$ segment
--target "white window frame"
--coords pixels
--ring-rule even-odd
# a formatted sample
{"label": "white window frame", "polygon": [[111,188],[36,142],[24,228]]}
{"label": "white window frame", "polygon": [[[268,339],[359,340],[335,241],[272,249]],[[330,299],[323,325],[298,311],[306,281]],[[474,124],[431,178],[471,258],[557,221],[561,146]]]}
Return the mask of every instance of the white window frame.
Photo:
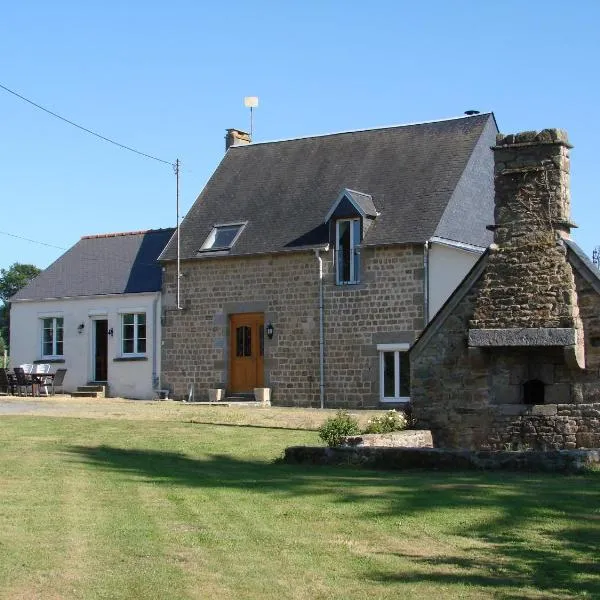
{"label": "white window frame", "polygon": [[[406,403],[410,402],[410,396],[400,396],[400,353],[405,353],[409,351],[410,347],[410,343],[392,343],[388,344],[378,344],[377,348],[379,355],[380,403]],[[394,352],[394,397],[384,397],[384,380],[385,374],[384,353]]]}
{"label": "white window frame", "polygon": [[[357,252],[361,241],[360,239],[361,219],[357,217],[352,218],[338,219],[335,223],[335,259],[336,285],[348,285],[355,284],[360,282],[360,265],[356,274],[354,257]],[[350,223],[349,229],[350,231],[350,277],[348,281],[340,279],[340,250],[339,246],[340,228],[340,223]],[[354,222],[358,222],[359,239],[355,241],[355,229],[353,225]]]}
{"label": "white window frame", "polygon": [[[40,315],[41,323],[41,334],[40,338],[41,342],[41,350],[40,354],[42,359],[58,359],[64,357],[64,316],[60,315]],[[52,320],[52,354],[47,354],[44,352],[45,348],[45,343],[44,336],[46,328],[44,322],[46,320]],[[57,336],[58,326],[57,322],[60,318],[62,322],[62,340],[61,340],[63,352],[60,354],[56,353],[58,341]]]}
{"label": "white window frame", "polygon": [[[129,310],[118,313],[120,314],[120,342],[121,356],[126,357],[142,357],[147,355],[148,343],[148,321],[146,311],[142,310]],[[133,344],[134,352],[126,352],[124,347],[125,339],[124,331],[125,325],[125,318],[130,315],[133,315],[134,319],[133,326]],[[144,338],[139,338],[139,316],[144,314],[145,320],[144,326],[146,330],[146,334]],[[146,350],[143,352],[139,352],[138,347],[140,339],[144,339]]]}

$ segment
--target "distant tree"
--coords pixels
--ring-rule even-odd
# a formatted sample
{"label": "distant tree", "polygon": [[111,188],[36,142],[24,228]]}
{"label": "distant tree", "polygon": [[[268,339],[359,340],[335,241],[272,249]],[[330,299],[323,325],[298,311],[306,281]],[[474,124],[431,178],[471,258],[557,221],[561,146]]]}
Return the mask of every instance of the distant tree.
{"label": "distant tree", "polygon": [[15,263],[7,269],[0,269],[0,300],[4,303],[0,307],[0,335],[4,347],[8,348],[10,336],[9,307],[10,298],[18,291],[26,285],[42,271],[34,265],[28,264]]}

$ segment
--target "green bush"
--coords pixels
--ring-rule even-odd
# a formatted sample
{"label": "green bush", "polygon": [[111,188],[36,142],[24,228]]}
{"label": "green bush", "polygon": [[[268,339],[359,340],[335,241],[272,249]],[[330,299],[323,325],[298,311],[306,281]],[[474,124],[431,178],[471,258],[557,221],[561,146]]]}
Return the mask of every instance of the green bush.
{"label": "green bush", "polygon": [[394,410],[390,410],[383,415],[376,416],[368,420],[366,428],[363,433],[389,433],[395,431],[401,431],[407,428],[408,424],[408,420],[405,414]]}
{"label": "green bush", "polygon": [[347,411],[339,410],[335,416],[326,420],[319,429],[319,437],[330,447],[339,446],[345,437],[359,434],[360,430],[357,419],[351,416]]}

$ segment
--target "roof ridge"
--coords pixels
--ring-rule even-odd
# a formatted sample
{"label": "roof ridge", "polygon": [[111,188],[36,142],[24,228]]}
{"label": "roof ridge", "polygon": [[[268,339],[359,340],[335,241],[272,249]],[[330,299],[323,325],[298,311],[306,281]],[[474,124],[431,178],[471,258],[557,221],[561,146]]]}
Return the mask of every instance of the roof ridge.
{"label": "roof ridge", "polygon": [[125,236],[134,235],[138,235],[150,233],[155,233],[159,232],[168,231],[175,228],[159,228],[157,229],[152,229],[122,232],[109,233],[99,234],[86,235],[81,237],[81,240],[88,239],[94,239],[109,238]]}
{"label": "roof ridge", "polygon": [[341,131],[303,136],[261,141],[256,142],[254,141],[248,144],[232,145],[228,150],[234,149],[249,148],[260,145],[317,138],[357,133],[390,129],[394,129],[439,123],[464,119],[470,119],[479,118],[485,116],[493,116],[493,112],[483,112],[473,115],[461,115],[457,116],[431,120],[390,125],[369,127],[365,128],[345,130]]}

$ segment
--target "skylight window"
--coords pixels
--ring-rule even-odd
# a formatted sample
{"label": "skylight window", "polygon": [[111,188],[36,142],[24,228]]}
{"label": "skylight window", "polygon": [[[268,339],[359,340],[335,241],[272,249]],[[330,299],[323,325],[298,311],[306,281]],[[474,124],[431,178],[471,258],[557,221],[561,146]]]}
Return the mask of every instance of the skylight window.
{"label": "skylight window", "polygon": [[232,247],[239,236],[245,224],[243,223],[236,223],[238,224],[215,225],[199,250],[201,252],[208,251],[227,250]]}

